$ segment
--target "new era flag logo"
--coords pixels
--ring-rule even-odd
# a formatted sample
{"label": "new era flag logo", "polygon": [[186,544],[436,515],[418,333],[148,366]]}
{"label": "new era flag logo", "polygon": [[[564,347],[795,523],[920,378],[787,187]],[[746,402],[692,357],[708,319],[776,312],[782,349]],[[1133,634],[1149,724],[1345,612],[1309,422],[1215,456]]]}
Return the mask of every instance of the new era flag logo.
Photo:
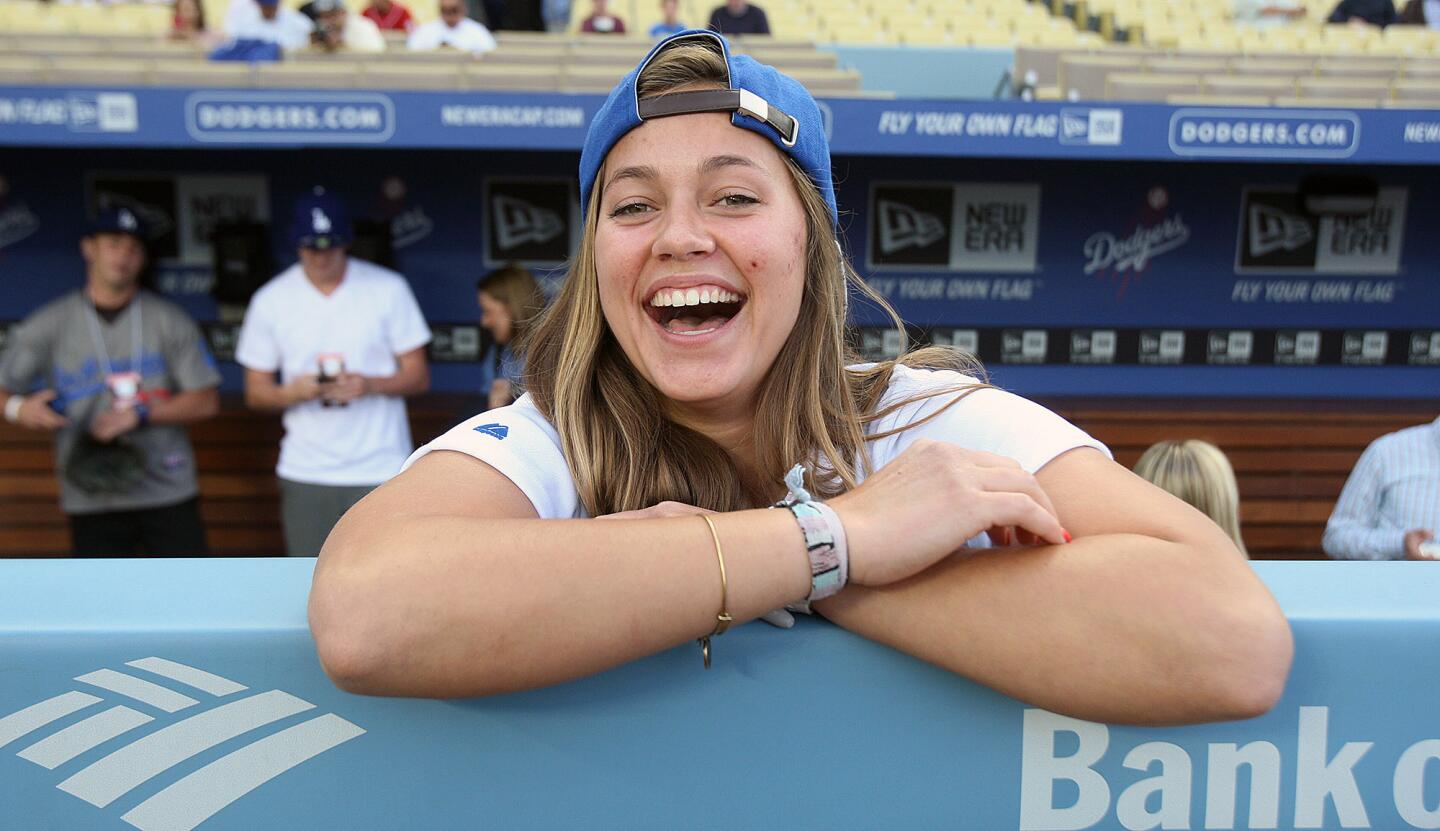
{"label": "new era flag logo", "polygon": [[474,431],[489,436],[498,440],[504,440],[508,435],[508,427],[497,423],[493,423],[475,427]]}
{"label": "new era flag logo", "polygon": [[1309,243],[1314,236],[1309,224],[1302,218],[1289,215],[1273,207],[1255,203],[1250,208],[1250,248],[1252,256],[1261,256],[1279,250],[1294,251]]}
{"label": "new era flag logo", "polygon": [[880,236],[881,252],[887,254],[909,247],[922,248],[942,239],[945,234],[945,226],[938,217],[897,202],[882,199],[877,201],[877,207],[881,215]]}

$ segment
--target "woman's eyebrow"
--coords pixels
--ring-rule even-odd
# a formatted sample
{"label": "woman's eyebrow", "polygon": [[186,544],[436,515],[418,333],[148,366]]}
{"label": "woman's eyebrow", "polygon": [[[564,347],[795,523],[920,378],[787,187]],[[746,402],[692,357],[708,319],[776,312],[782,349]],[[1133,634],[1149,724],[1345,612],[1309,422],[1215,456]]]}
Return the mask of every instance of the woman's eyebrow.
{"label": "woman's eyebrow", "polygon": [[705,174],[712,173],[727,167],[738,166],[746,167],[763,172],[761,168],[748,158],[735,155],[721,155],[708,158],[700,165],[700,173]]}
{"label": "woman's eyebrow", "polygon": [[654,167],[647,165],[636,165],[617,170],[608,180],[607,185],[612,185],[622,180],[631,179],[646,181],[652,181],[658,178],[658,172]]}

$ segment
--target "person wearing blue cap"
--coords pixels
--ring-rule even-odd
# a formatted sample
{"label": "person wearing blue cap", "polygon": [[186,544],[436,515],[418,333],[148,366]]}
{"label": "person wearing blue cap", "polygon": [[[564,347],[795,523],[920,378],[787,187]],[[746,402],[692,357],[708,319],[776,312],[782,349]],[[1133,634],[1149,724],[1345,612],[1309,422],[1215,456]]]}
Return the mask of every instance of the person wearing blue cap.
{"label": "person wearing blue cap", "polygon": [[308,613],[322,664],[341,688],[371,694],[461,697],[531,688],[573,679],[697,639],[708,667],[712,639],[756,616],[784,626],[787,604],[1047,709],[1108,722],[1175,722],[1257,715],[1279,698],[1293,650],[1288,625],[1275,602],[1222,531],[1198,513],[1114,463],[1103,446],[1047,409],[978,381],[965,355],[934,347],[881,363],[861,363],[846,349],[847,298],[852,290],[889,309],[854,272],[841,251],[827,140],[818,106],[801,85],[770,67],[731,53],[719,34],[691,30],[664,40],[613,90],[592,121],[579,163],[583,236],[559,296],[524,344],[526,394],[512,405],[475,416],[415,453],[403,472],[349,512],[329,540],[315,571]]}
{"label": "person wearing blue cap", "polygon": [[252,409],[283,414],[284,435],[277,466],[286,549],[290,556],[316,556],[338,517],[373,488],[396,472],[413,448],[404,398],[425,392],[430,381],[424,347],[432,336],[406,279],[395,272],[347,255],[353,234],[347,206],[341,198],[318,188],[295,201],[291,230],[299,261],[266,283],[250,301],[237,342],[236,359],[245,369],[245,400]]}
{"label": "person wearing blue cap", "polygon": [[199,510],[195,459],[185,428],[218,412],[220,375],[198,326],[180,307],[139,286],[146,259],[143,222],[132,208],[117,207],[104,210],[91,222],[79,246],[85,265],[85,285],[42,306],[13,330],[0,361],[0,396],[8,422],[53,435],[62,507],[70,522],[73,554],[78,557],[205,556],[207,548]]}
{"label": "person wearing blue cap", "polygon": [[296,10],[282,6],[278,0],[232,0],[225,21],[225,36],[234,41],[258,41],[275,44],[287,51],[302,48],[310,44],[315,27],[313,21]]}

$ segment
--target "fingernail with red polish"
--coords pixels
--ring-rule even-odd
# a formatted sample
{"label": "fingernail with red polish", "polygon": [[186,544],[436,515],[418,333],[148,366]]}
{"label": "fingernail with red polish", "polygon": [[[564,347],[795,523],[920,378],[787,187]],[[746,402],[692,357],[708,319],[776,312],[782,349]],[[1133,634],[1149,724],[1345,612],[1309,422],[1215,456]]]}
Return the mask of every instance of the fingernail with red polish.
{"label": "fingernail with red polish", "polygon": [[1062,529],[1063,538],[1067,544],[1073,541],[1072,535],[1066,530]]}

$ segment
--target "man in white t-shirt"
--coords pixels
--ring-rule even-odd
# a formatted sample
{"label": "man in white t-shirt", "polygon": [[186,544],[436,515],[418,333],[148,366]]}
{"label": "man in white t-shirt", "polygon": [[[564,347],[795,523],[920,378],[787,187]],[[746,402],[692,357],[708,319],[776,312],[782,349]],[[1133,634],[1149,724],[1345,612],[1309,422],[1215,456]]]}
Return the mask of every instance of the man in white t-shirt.
{"label": "man in white t-shirt", "polygon": [[314,48],[327,52],[339,51],[365,53],[384,52],[386,43],[377,25],[365,16],[348,14],[343,0],[313,0],[312,9],[315,15],[315,34],[312,40]]}
{"label": "man in white t-shirt", "polygon": [[432,337],[408,284],[400,274],[348,256],[347,248],[352,238],[347,208],[340,199],[319,189],[297,201],[292,232],[300,260],[257,291],[247,311],[237,344],[236,359],[245,369],[245,400],[252,409],[283,413],[284,432],[278,466],[287,554],[315,557],[334,523],[369,491],[396,473],[413,448],[404,399],[428,389],[429,377],[424,348]]}
{"label": "man in white t-shirt", "polygon": [[468,17],[468,7],[465,0],[440,0],[439,5],[440,18],[426,23],[416,28],[407,39],[407,49],[419,51],[428,51],[445,48],[467,51],[478,55],[496,49],[497,42],[489,30],[482,24]]}
{"label": "man in white t-shirt", "polygon": [[280,6],[279,0],[234,0],[226,16],[225,33],[231,40],[257,40],[276,44],[285,50],[299,49],[309,44],[314,27],[313,22],[300,12]]}

